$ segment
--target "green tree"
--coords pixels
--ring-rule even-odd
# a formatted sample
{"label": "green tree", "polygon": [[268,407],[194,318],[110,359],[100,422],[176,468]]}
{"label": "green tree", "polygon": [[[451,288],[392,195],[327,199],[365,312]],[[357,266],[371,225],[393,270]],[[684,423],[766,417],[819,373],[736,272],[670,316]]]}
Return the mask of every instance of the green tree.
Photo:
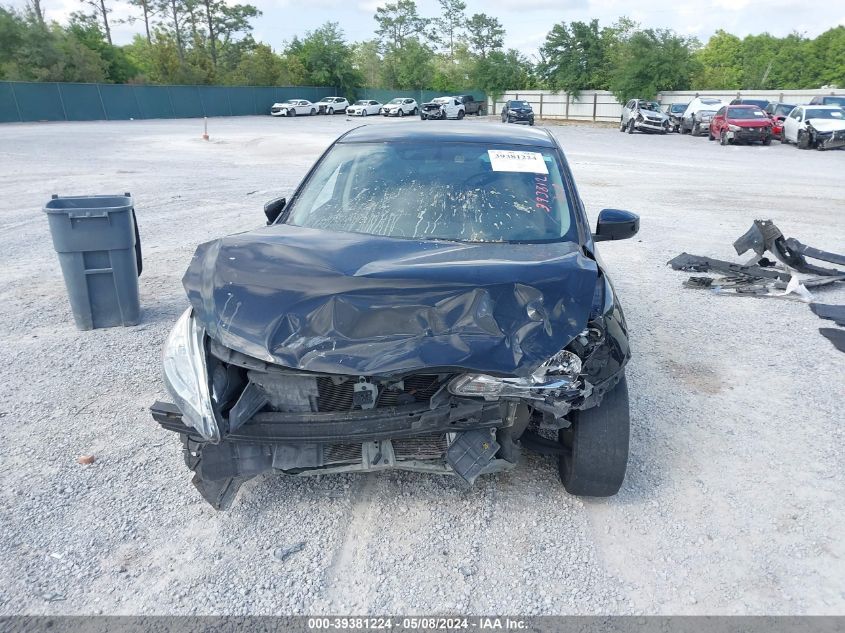
{"label": "green tree", "polygon": [[420,89],[432,86],[435,71],[433,51],[415,38],[405,40],[404,47],[389,50],[384,57],[384,77],[389,88],[408,89]]}
{"label": "green tree", "polygon": [[274,53],[270,46],[263,44],[257,44],[249,51],[241,55],[236,67],[226,76],[226,83],[237,85],[271,86],[282,85],[287,82],[289,78],[284,60],[278,55]]}
{"label": "green tree", "polygon": [[67,29],[68,34],[72,35],[82,44],[97,54],[106,64],[107,81],[118,83],[125,83],[137,76],[139,72],[138,67],[132,62],[124,48],[115,46],[107,42],[99,22],[95,16],[75,11],[71,16],[69,25]]}
{"label": "green tree", "polygon": [[109,45],[113,45],[110,26],[108,17],[112,10],[106,6],[105,0],[82,0],[82,4],[92,8],[95,19],[100,21],[107,41]]}
{"label": "green tree", "polygon": [[475,14],[466,22],[466,28],[469,34],[469,40],[470,50],[481,59],[485,59],[490,52],[499,50],[503,47],[505,31],[500,22],[497,18],[482,13],[480,14]]}
{"label": "green tree", "polygon": [[845,27],[841,25],[824,32],[806,46],[808,52],[805,69],[808,75],[807,79],[814,82],[812,86],[817,87],[824,85],[835,85],[841,88],[845,87]]}
{"label": "green tree", "polygon": [[510,49],[506,52],[493,51],[484,58],[478,60],[471,76],[471,85],[482,89],[490,95],[498,96],[510,89],[529,89],[534,87],[533,67],[529,60],[515,49]]}
{"label": "green tree", "polygon": [[352,63],[353,67],[362,78],[363,85],[367,87],[380,87],[383,85],[382,78],[382,60],[379,49],[379,43],[375,40],[369,40],[357,43],[352,46]]}
{"label": "green tree", "polygon": [[466,9],[466,4],[461,0],[438,0],[441,10],[440,16],[434,19],[434,24],[436,28],[435,39],[446,48],[450,60],[454,59],[455,55],[455,46],[465,26],[467,21],[465,13]]}
{"label": "green tree", "polygon": [[699,69],[694,78],[694,86],[706,89],[742,89],[742,43],[739,38],[723,30],[718,30],[698,52],[696,56],[700,64]]}
{"label": "green tree", "polygon": [[336,22],[328,22],[313,32],[308,32],[302,40],[294,39],[288,47],[287,55],[298,59],[306,70],[309,83],[313,85],[336,86],[345,92],[361,85],[362,79],[352,64],[352,50],[345,40],[343,31]]}
{"label": "green tree", "polygon": [[578,22],[567,23],[562,22],[553,26],[540,50],[542,61],[539,68],[540,73],[549,87],[575,94],[584,89],[607,89],[610,61],[610,41],[615,35],[612,30],[600,29],[598,20],[593,19],[590,23]]}
{"label": "green tree", "polygon": [[377,8],[374,18],[377,23],[376,33],[384,49],[393,48],[401,48],[409,38],[419,35],[424,34],[430,23],[430,19],[424,18],[419,15],[414,0],[398,0],[394,3],[389,3],[382,7]]}
{"label": "green tree", "polygon": [[654,98],[659,91],[684,90],[689,89],[691,76],[696,69],[696,62],[693,56],[693,51],[698,42],[677,35],[673,31],[660,29],[656,30],[648,29],[636,32],[627,39],[621,47],[619,64],[612,69],[610,80],[610,89],[621,103],[633,98]]}
{"label": "green tree", "polygon": [[216,67],[218,60],[218,47],[227,45],[236,38],[252,31],[250,20],[261,15],[261,11],[251,4],[228,4],[222,0],[199,0],[203,11],[212,66]]}

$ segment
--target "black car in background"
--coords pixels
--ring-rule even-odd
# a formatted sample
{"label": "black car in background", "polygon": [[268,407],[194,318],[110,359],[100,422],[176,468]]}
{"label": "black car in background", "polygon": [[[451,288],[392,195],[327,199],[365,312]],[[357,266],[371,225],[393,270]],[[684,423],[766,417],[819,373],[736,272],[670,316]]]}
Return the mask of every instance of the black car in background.
{"label": "black car in background", "polygon": [[[638,232],[639,217],[625,210],[603,209],[593,233],[562,148],[548,131],[481,123],[470,126],[399,124],[358,127],[344,134],[325,152],[289,200],[277,199],[264,206],[269,225],[199,245],[183,280],[190,304],[168,337],[162,356],[165,382],[175,404],[156,402],[151,415],[165,428],[180,435],[195,487],[217,508],[226,508],[242,482],[265,471],[298,475],[400,469],[457,476],[470,484],[479,476],[516,467],[522,449],[557,455],[564,489],[574,495],[607,496],[617,493],[624,479],[629,447],[629,407],[625,370],[630,354],[626,321],[607,271],[597,252],[597,242],[629,238]],[[556,441],[542,434],[557,431]]]}
{"label": "black car in background", "polygon": [[732,100],[728,105],[750,105],[759,107],[761,109],[765,110],[770,103],[767,99],[743,98],[738,98]]}
{"label": "black car in background", "polygon": [[534,113],[531,105],[528,101],[522,100],[507,100],[504,105],[501,112],[501,120],[505,123],[526,123],[532,126],[534,125]]}
{"label": "black car in background", "polygon": [[813,97],[809,103],[809,105],[836,105],[845,108],[845,95],[826,95]]}

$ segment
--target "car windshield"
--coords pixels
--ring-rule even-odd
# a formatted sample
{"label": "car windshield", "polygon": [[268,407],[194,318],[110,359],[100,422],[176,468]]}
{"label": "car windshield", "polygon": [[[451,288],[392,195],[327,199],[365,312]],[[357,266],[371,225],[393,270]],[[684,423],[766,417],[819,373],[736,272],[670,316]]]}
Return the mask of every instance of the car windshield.
{"label": "car windshield", "polygon": [[826,109],[822,109],[810,109],[806,110],[806,119],[826,119],[845,120],[845,111],[841,110]]}
{"label": "car windshield", "polygon": [[658,112],[660,111],[660,105],[656,102],[640,102],[640,108],[643,109]]}
{"label": "car windshield", "polygon": [[435,103],[442,104],[446,104],[451,102],[453,98],[447,97],[440,97],[442,98],[437,98],[433,99],[434,104]]}
{"label": "car windshield", "polygon": [[841,97],[834,96],[824,97],[824,103],[830,105],[838,105],[845,106],[845,96]]}
{"label": "car windshield", "polygon": [[774,112],[775,115],[782,115],[786,116],[794,109],[795,105],[780,104],[775,107]]}
{"label": "car windshield", "polygon": [[672,104],[670,107],[670,111],[674,113],[682,112],[686,109],[687,105],[688,104]]}
{"label": "car windshield", "polygon": [[340,143],[335,145],[320,162],[292,203],[287,222],[294,225],[327,230],[414,239],[438,239],[469,242],[576,241],[577,234],[556,153],[550,148],[449,142],[396,142],[392,143]]}
{"label": "car windshield", "polygon": [[510,107],[515,108],[531,108],[530,104],[526,101],[511,101],[510,103]]}
{"label": "car windshield", "polygon": [[388,103],[393,104],[399,104],[403,103],[403,99],[401,98],[397,98],[392,100]]}
{"label": "car windshield", "polygon": [[737,107],[735,108],[728,108],[727,113],[727,117],[733,119],[753,120],[756,119],[766,119],[768,118],[766,114],[762,109],[756,108],[741,108]]}
{"label": "car windshield", "polygon": [[700,103],[703,104],[707,104],[712,105],[719,104],[723,103],[720,100],[716,99],[711,99],[707,98],[709,99],[700,99]]}
{"label": "car windshield", "polygon": [[354,103],[354,105],[359,105],[361,106],[366,105],[370,105],[369,101],[363,100],[359,100]]}

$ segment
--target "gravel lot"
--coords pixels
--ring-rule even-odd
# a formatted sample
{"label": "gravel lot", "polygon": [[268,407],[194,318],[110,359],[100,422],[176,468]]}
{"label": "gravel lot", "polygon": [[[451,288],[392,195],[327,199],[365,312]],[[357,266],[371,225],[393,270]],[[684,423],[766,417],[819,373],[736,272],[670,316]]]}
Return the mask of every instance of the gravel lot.
{"label": "gravel lot", "polygon": [[[454,479],[399,472],[311,478],[259,477],[245,485],[230,512],[217,513],[192,489],[176,435],[159,429],[146,409],[165,394],[158,357],[167,332],[187,304],[180,280],[197,243],[261,224],[263,201],[290,192],[322,150],[353,123],[340,116],[286,120],[257,117],[209,120],[210,142],[203,142],[199,120],[29,124],[0,126],[0,340],[4,358],[0,409],[0,561],[6,573],[0,584],[0,614],[275,614],[340,612],[580,614],[845,614],[844,438],[845,357],[816,331],[823,323],[799,302],[717,296],[681,287],[686,275],[667,268],[666,261],[682,251],[736,260],[731,244],[757,218],[773,218],[786,234],[826,250],[845,252],[845,151],[801,152],[792,147],[722,147],[701,137],[622,135],[610,127],[556,126],[593,222],[602,207],[630,208],[643,218],[637,239],[600,245],[626,310],[636,356],[629,367],[633,429],[628,477],[618,497],[582,501],[564,493],[552,458],[530,456],[511,473],[483,478],[469,491]],[[145,257],[141,288],[143,323],[137,327],[76,331],[41,206],[53,194],[124,193],[135,195]],[[816,292],[823,302],[845,303],[845,287]],[[305,546],[282,561],[275,553],[300,543]],[[78,455],[96,455],[94,465],[77,464]]]}

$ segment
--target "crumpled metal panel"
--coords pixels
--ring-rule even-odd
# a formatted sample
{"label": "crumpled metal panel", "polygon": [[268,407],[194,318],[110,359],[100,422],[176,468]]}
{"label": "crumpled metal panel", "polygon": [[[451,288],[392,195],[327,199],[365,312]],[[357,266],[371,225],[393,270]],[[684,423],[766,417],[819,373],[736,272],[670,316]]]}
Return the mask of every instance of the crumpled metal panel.
{"label": "crumpled metal panel", "polygon": [[517,376],[528,375],[582,331],[587,323],[597,277],[597,264],[571,242],[540,244],[462,243],[398,239],[351,233],[338,233],[281,224],[200,244],[182,281],[196,316],[212,338],[239,352],[295,369],[350,375],[391,375],[436,367]]}

